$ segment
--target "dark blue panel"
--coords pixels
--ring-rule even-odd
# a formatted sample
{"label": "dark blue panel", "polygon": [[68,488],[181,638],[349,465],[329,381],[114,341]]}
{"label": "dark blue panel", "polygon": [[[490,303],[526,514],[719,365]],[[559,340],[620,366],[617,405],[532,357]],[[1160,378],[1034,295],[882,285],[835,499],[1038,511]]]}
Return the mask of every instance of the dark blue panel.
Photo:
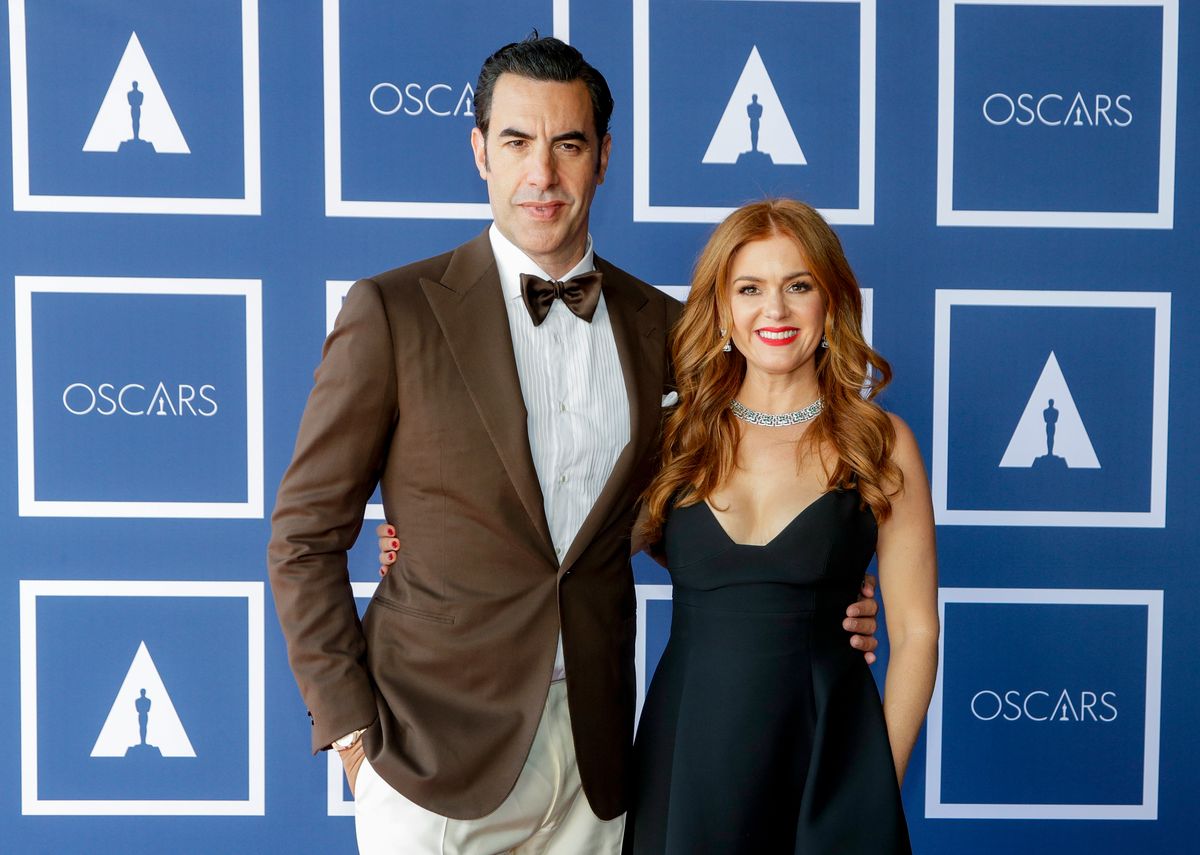
{"label": "dark blue panel", "polygon": [[1157,211],[1162,67],[1162,12],[1154,7],[1067,8],[1061,7],[965,5],[956,11],[955,51],[954,202],[958,210],[1091,211]]}
{"label": "dark blue panel", "polygon": [[[1052,804],[1133,805],[1142,804],[1146,690],[1147,610],[1145,606],[948,603],[946,607],[942,753],[942,799],[943,803],[1048,805]],[[1083,649],[1067,640],[1084,636],[1095,640]]]}
{"label": "dark blue panel", "polygon": [[[104,5],[55,0],[26,4],[26,46],[29,94],[30,191],[44,195],[217,198],[239,198],[244,194],[243,133],[243,72],[241,3],[231,0],[198,4],[177,0],[150,0]],[[135,32],[190,150],[190,154],[159,154],[123,149],[118,152],[86,152],[82,149],[129,41]]]}
{"label": "dark blue panel", "polygon": [[[947,506],[951,509],[1113,511],[1148,512],[1150,508],[1151,442],[1154,365],[1154,311],[1150,309],[957,306],[952,308]],[[1000,463],[1051,352],[1059,364],[1101,468],[1057,466],[1001,467]]]}
{"label": "dark blue panel", "polygon": [[[40,799],[123,800],[138,799],[245,800],[249,794],[247,600],[236,597],[67,597],[38,598],[38,782]],[[135,656],[142,643],[149,652],[196,757],[162,756],[157,751],[140,754],[134,749],[122,757],[90,756]],[[165,715],[163,698],[155,698],[147,717]],[[137,718],[137,709],[118,707],[113,713]]]}
{"label": "dark blue panel", "polygon": [[246,300],[238,296],[38,293],[33,296],[34,396],[36,499],[47,501],[170,501],[243,502],[247,501]]}
{"label": "dark blue panel", "polygon": [[[655,205],[698,206],[731,206],[768,194],[796,196],[824,208],[858,208],[859,116],[859,6],[855,4],[765,3],[716,3],[705,0],[675,0],[652,3],[650,11],[650,202]],[[731,164],[702,162],[754,48],[759,55],[808,164],[783,166],[768,159],[746,156]],[[752,150],[749,115],[743,112],[753,101],[734,104],[744,128],[744,150]],[[759,151],[771,154],[771,142],[764,139]],[[820,32],[820,38],[798,38],[799,34]],[[699,46],[704,46],[702,61],[697,54]]]}

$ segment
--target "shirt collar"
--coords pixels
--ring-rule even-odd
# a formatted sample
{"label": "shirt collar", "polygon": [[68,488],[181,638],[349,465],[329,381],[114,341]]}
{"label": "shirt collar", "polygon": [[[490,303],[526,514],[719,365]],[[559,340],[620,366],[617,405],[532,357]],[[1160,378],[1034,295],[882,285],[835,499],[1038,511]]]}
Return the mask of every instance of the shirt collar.
{"label": "shirt collar", "polygon": [[[500,279],[503,293],[507,301],[521,296],[520,274],[531,274],[547,280],[552,278],[521,250],[501,233],[494,222],[488,232]],[[581,260],[561,279],[565,280],[577,275],[594,270],[593,240],[589,232],[584,255]]]}

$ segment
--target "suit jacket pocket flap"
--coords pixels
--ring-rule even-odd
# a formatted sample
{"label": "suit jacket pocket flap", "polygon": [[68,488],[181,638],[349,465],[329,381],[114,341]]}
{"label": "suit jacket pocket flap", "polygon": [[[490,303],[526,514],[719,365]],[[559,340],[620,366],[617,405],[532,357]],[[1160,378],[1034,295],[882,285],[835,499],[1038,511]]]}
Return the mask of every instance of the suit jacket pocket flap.
{"label": "suit jacket pocket flap", "polygon": [[373,600],[381,606],[391,610],[424,620],[445,624],[451,624],[455,623],[455,617],[449,614],[434,612],[412,606],[408,604],[398,602],[382,595],[376,594]]}

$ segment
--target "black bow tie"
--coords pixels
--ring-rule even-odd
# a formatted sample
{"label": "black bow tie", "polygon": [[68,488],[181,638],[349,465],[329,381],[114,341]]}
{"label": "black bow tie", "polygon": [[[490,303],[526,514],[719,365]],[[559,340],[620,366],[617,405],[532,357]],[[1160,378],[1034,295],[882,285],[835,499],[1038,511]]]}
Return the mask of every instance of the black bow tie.
{"label": "black bow tie", "polygon": [[590,323],[599,301],[602,275],[598,270],[580,274],[565,281],[549,281],[527,274],[520,274],[523,300],[535,327],[540,325],[545,319],[554,300],[561,299],[568,309],[578,317]]}

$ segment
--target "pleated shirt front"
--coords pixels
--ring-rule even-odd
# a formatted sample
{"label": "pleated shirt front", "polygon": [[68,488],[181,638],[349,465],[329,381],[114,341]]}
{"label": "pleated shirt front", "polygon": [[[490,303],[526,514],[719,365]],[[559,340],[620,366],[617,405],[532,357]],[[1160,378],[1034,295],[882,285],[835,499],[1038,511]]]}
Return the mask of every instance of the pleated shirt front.
{"label": "pleated shirt front", "polygon": [[[545,513],[555,550],[561,562],[607,481],[620,454],[630,440],[629,403],[606,302],[602,294],[591,323],[576,317],[561,300],[554,300],[544,321],[535,327],[522,300],[520,274],[531,274],[549,280],[550,276],[498,231],[493,223],[489,233],[504,296],[523,400],[527,411],[527,427],[532,457],[541,489]],[[594,270],[592,241],[590,235],[583,258],[563,279]],[[555,666],[555,680],[564,674],[561,639]]]}

